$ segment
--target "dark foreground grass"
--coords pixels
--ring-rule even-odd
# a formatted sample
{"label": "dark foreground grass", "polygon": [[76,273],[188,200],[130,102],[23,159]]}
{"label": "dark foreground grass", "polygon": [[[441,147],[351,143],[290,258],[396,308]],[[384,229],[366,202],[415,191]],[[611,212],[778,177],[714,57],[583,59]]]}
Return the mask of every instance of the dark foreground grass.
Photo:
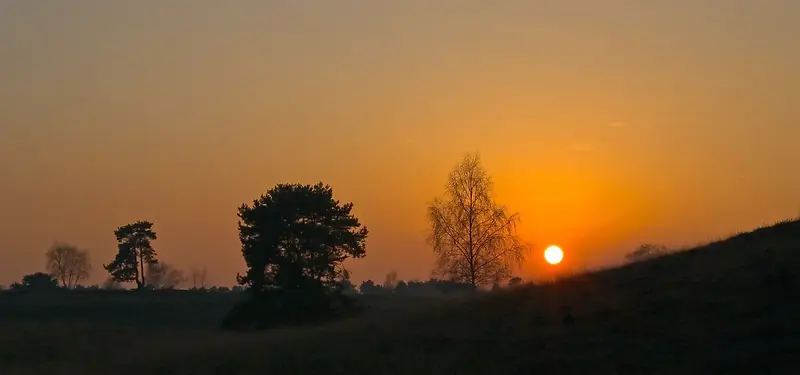
{"label": "dark foreground grass", "polygon": [[51,357],[18,361],[1,373],[150,374],[799,374],[800,366],[800,222],[785,222],[703,247],[620,268],[585,274],[549,284],[483,295],[468,301],[436,301],[412,311],[388,310],[324,326],[277,330],[255,334],[235,334],[204,330],[171,333],[168,329],[141,336],[134,330],[73,336],[82,328],[35,328],[41,340],[60,338],[71,341],[72,352],[59,346],[51,350]]}

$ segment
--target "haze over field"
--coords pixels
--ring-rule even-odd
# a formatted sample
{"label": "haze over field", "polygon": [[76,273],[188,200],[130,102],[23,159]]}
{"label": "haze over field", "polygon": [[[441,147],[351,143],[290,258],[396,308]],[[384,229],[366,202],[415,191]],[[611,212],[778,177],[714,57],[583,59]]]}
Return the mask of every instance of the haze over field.
{"label": "haze over field", "polygon": [[161,258],[180,267],[208,267],[210,282],[229,286],[244,268],[237,238],[236,208],[280,182],[328,183],[340,200],[355,203],[354,213],[370,228],[366,259],[350,262],[354,280],[380,279],[392,269],[403,279],[428,278],[434,255],[425,241],[427,203],[442,193],[447,173],[465,152],[479,151],[495,183],[499,201],[523,215],[519,234],[537,246],[522,275],[542,274],[546,266],[539,253],[552,243],[565,249],[564,268],[612,264],[643,241],[675,246],[699,242],[798,214],[800,207],[800,106],[800,50],[795,45],[800,33],[800,2],[791,0],[563,1],[335,1],[218,3],[214,1],[127,3],[86,0],[81,2],[0,2],[0,285],[43,268],[43,254],[56,239],[90,249],[95,270],[89,283],[100,283],[106,275],[99,265],[111,261],[115,252],[114,228],[136,220],[152,220],[160,238],[153,243]]}

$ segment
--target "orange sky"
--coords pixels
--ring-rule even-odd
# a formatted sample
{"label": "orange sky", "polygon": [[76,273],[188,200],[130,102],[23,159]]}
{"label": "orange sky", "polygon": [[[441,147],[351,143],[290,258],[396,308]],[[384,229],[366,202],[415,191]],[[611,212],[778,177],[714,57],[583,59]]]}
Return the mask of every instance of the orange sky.
{"label": "orange sky", "polygon": [[182,267],[206,266],[213,282],[230,286],[243,267],[236,232],[236,208],[280,182],[329,183],[340,200],[354,202],[357,215],[370,229],[367,258],[350,264],[354,279],[378,278],[395,269],[401,279],[428,278],[433,254],[424,242],[426,202],[442,192],[447,173],[466,152],[479,151],[495,182],[498,200],[524,216],[520,234],[537,246],[524,275],[543,274],[541,251],[554,242],[566,251],[565,267],[595,267],[614,263],[643,240],[675,245],[692,244],[797,214],[800,207],[800,106],[800,52],[795,45],[800,29],[800,3],[790,0],[572,1],[397,1],[219,2],[204,0],[190,2],[0,2],[0,285],[43,268],[44,252],[55,239],[91,249],[95,270],[90,283],[106,279],[100,264],[110,261],[115,250],[114,227],[137,220],[154,220],[159,239],[154,244],[162,259]]}

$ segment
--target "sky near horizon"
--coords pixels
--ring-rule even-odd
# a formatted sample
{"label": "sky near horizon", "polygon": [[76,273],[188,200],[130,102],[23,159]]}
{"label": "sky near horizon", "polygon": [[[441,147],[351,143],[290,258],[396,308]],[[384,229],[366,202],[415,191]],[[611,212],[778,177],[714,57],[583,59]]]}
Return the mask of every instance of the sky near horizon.
{"label": "sky near horizon", "polygon": [[540,252],[555,243],[566,251],[563,267],[582,268],[614,264],[640,242],[660,242],[674,247],[698,243],[800,214],[800,32],[800,2],[791,0],[525,1],[218,1],[124,2],[86,1],[0,1],[0,285],[43,269],[44,252],[57,239],[91,250],[94,271],[89,283],[101,283],[107,276],[100,266],[114,258],[114,227],[138,220],[152,220],[159,239],[153,243],[162,260],[182,268],[207,267],[211,283],[230,285],[244,268],[236,231],[236,209],[280,182],[329,183],[338,199],[355,204],[354,212],[370,230],[365,259],[347,263],[355,280],[380,280],[393,269],[401,279],[429,278],[434,257],[426,242],[426,204],[442,193],[447,174],[466,152],[479,152],[494,181],[498,201],[522,215],[520,234],[535,247],[521,273],[527,277],[549,273]]}

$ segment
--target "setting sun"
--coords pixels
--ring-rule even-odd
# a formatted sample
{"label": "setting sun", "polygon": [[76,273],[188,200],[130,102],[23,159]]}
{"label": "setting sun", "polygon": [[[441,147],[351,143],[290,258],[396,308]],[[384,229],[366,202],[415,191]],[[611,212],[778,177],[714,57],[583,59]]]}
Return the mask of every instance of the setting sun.
{"label": "setting sun", "polygon": [[544,256],[547,262],[554,265],[560,263],[563,258],[563,253],[562,249],[557,246],[553,245],[545,249]]}

